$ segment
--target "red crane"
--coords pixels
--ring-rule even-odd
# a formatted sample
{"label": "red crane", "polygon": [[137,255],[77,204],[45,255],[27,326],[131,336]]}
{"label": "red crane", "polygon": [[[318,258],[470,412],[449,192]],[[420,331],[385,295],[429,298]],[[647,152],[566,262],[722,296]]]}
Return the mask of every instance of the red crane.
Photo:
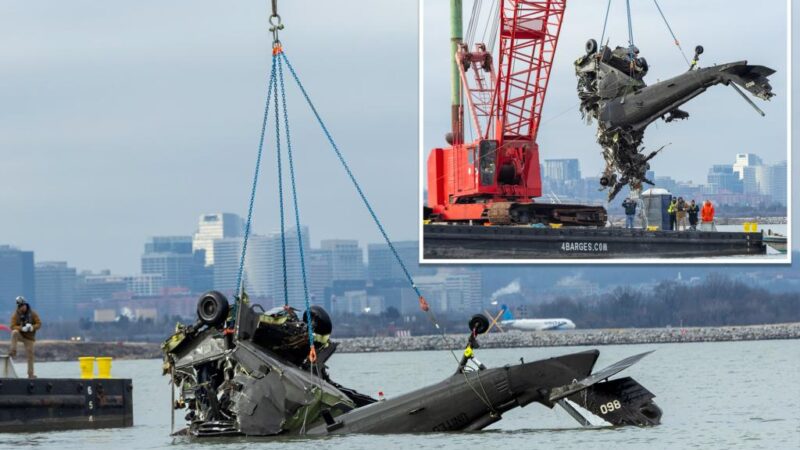
{"label": "red crane", "polygon": [[[575,225],[604,225],[607,219],[605,208],[595,206],[536,203],[532,200],[542,195],[538,145],[536,139],[541,120],[541,115],[567,0],[500,0],[497,17],[499,30],[498,71],[494,66],[494,58],[484,43],[477,43],[471,51],[460,40],[460,22],[454,30],[454,54],[458,75],[453,81],[458,97],[454,98],[452,130],[446,138],[451,147],[434,149],[428,157],[428,209],[425,217],[438,222],[489,222],[495,224],[528,223],[561,223]],[[472,142],[463,142],[463,108],[459,105],[462,94],[466,99],[477,138]],[[459,12],[453,15],[460,20],[460,2],[456,2]]]}

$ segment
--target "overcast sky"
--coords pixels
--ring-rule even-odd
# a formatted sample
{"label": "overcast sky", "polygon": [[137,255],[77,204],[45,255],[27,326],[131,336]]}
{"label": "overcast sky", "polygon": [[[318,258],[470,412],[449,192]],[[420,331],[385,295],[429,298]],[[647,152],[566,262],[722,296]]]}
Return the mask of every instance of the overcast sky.
{"label": "overcast sky", "polygon": [[[156,235],[185,235],[193,233],[201,213],[220,211],[246,213],[269,70],[271,43],[267,22],[269,1],[261,0],[227,2],[203,0],[114,2],[19,1],[0,2],[0,58],[3,62],[0,91],[0,242],[35,251],[37,260],[65,260],[82,270],[109,268],[118,273],[136,273],[146,237]],[[413,2],[353,0],[331,2],[286,0],[278,2],[286,27],[281,36],[288,55],[393,239],[417,238],[417,9]],[[381,238],[318,128],[292,86],[289,106],[296,158],[302,218],[310,226],[312,241],[334,237],[376,242]],[[276,230],[274,150],[267,150],[255,214],[255,231],[264,233]]]}
{"label": "overcast sky", "polygon": [[[0,199],[0,242],[35,251],[37,261],[65,260],[79,269],[110,269],[116,273],[136,273],[147,236],[192,234],[201,213],[223,211],[245,214],[269,69],[270,36],[266,26],[268,1],[152,0],[125,2],[8,0],[0,3]],[[280,5],[286,28],[282,35],[286,50],[393,239],[417,239],[418,142],[417,137],[417,9],[413,1],[338,0],[334,2],[285,0]],[[778,8],[734,7],[730,1],[661,1],[685,47],[705,44],[704,64],[746,58],[779,70],[773,79],[777,97],[770,103],[758,102],[768,115],[762,119],[729,89],[718,87],[688,105],[690,121],[652,127],[645,138],[648,146],[674,143],[655,163],[657,173],[703,180],[708,164],[729,161],[728,153],[754,151],[770,161],[785,158],[785,35],[783,1],[772,0]],[[303,220],[310,226],[312,241],[336,237],[377,243],[380,237],[299,97],[290,89],[290,104]],[[577,110],[553,117],[576,103],[571,62],[581,53],[585,39],[601,33],[600,0],[570,0],[539,139],[543,157],[579,157],[586,176],[601,169],[593,128],[582,125]],[[446,0],[426,0],[426,147],[441,146],[448,119],[447,56]],[[650,79],[673,75],[685,69],[650,1],[634,2],[636,41],[652,66]],[[255,231],[265,233],[277,229],[273,155],[268,147],[255,214]],[[614,42],[624,42],[621,0],[615,0],[610,33]]]}

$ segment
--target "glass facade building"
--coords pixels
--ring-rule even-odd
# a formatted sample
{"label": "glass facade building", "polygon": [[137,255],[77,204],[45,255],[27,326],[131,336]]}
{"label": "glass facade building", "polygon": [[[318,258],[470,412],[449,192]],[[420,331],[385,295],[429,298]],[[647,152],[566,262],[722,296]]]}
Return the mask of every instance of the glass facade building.
{"label": "glass facade building", "polygon": [[15,308],[15,297],[22,295],[35,307],[39,307],[36,302],[35,287],[34,254],[32,251],[25,251],[6,245],[0,245],[0,311],[5,312],[4,317],[9,317]]}
{"label": "glass facade building", "polygon": [[37,309],[51,320],[58,320],[73,319],[77,317],[76,302],[76,294],[77,272],[75,268],[68,267],[67,262],[40,262],[35,264],[35,286],[37,301]]}

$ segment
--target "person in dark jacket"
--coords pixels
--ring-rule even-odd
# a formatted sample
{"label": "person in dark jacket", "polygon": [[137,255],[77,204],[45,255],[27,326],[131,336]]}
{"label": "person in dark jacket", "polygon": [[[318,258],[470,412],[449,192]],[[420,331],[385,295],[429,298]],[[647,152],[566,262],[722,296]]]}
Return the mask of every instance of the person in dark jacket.
{"label": "person in dark jacket", "polygon": [[697,229],[698,219],[700,208],[696,203],[694,199],[692,199],[687,209],[688,218],[691,230],[696,231]]}
{"label": "person in dark jacket", "polygon": [[626,218],[626,223],[625,227],[629,229],[634,228],[634,220],[636,211],[637,203],[636,201],[630,198],[627,198],[623,201],[622,206],[625,210]]}
{"label": "person in dark jacket", "polygon": [[19,296],[15,299],[17,307],[11,318],[11,342],[9,356],[16,358],[18,342],[21,340],[25,348],[27,360],[27,370],[28,378],[35,378],[34,371],[34,350],[35,334],[41,327],[41,321],[37,313],[31,309],[24,297]]}

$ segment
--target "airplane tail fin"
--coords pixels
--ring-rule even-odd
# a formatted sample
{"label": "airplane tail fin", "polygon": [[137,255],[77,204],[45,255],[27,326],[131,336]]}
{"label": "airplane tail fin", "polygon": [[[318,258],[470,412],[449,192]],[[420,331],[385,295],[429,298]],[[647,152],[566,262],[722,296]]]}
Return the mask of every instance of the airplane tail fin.
{"label": "airplane tail fin", "polygon": [[507,305],[503,304],[500,309],[504,312],[501,318],[502,321],[513,320],[514,320],[514,318],[513,314]]}
{"label": "airplane tail fin", "polygon": [[755,96],[764,100],[768,100],[775,95],[772,91],[772,87],[769,81],[768,77],[776,72],[774,70],[765,66],[755,65],[749,65],[745,62],[730,65],[722,70],[726,78],[749,92]]}

